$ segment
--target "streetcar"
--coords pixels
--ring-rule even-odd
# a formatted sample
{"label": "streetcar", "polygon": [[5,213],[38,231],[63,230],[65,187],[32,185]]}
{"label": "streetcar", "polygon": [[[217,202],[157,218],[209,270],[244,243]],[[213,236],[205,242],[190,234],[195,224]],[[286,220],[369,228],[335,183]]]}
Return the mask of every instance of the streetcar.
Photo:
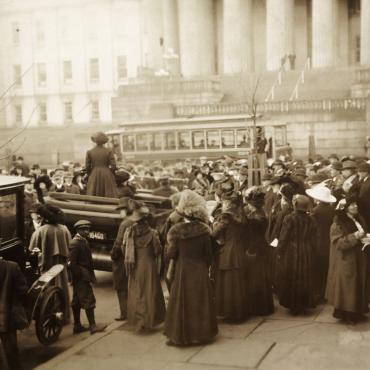
{"label": "streetcar", "polygon": [[160,120],[153,120],[134,122],[128,122],[115,129],[106,132],[109,138],[109,145],[113,150],[118,162],[134,162],[163,160],[167,162],[173,162],[187,158],[198,158],[205,155],[210,160],[226,156],[234,158],[245,158],[252,152],[253,144],[266,137],[269,158],[277,158],[288,153],[289,149],[287,142],[287,127],[286,123],[259,120],[254,130],[252,116],[240,115],[201,117],[179,118]]}

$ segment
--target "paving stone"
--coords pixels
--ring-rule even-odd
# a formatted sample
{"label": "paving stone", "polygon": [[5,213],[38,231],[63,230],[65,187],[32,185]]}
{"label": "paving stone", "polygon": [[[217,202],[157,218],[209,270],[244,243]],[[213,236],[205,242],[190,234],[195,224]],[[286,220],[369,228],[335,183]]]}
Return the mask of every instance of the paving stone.
{"label": "paving stone", "polygon": [[346,370],[350,369],[357,370],[364,370],[370,368],[370,364],[369,347],[360,345],[328,345],[324,346],[318,344],[277,343],[262,362],[258,369],[262,370]]}
{"label": "paving stone", "polygon": [[166,345],[167,338],[164,337],[153,347],[147,352],[142,355],[142,358],[146,360],[164,361],[169,362],[185,362],[187,361],[201,350],[203,346],[178,347],[170,346]]}
{"label": "paving stone", "polygon": [[310,322],[315,321],[316,317],[320,314],[324,307],[323,305],[318,305],[315,309],[309,310],[307,314],[303,315],[292,315],[289,310],[279,305],[277,301],[275,301],[275,311],[272,315],[265,317],[272,320],[286,320],[301,321],[305,321]]}
{"label": "paving stone", "polygon": [[344,332],[348,330],[345,325],[329,324],[292,320],[267,320],[257,328],[248,338],[252,340],[270,340],[276,342],[312,343],[320,342],[321,343],[335,343],[338,341],[339,333]]}
{"label": "paving stone", "polygon": [[126,331],[117,330],[99,340],[98,342],[94,343],[80,352],[79,355],[84,356],[102,358],[110,357],[114,354],[118,354],[122,356],[140,356],[147,352],[157,344],[162,338],[162,334],[158,333],[147,335],[141,335]]}
{"label": "paving stone", "polygon": [[230,338],[241,339],[245,338],[263,322],[264,318],[252,318],[247,321],[243,323],[239,324],[235,324],[219,323],[219,332],[218,336],[221,337]]}
{"label": "paving stone", "polygon": [[203,348],[203,349],[190,360],[190,363],[197,364],[204,364],[217,366],[241,367],[243,368],[256,367],[261,359],[273,345],[273,341],[261,341],[245,339],[230,339],[221,337],[212,344]]}

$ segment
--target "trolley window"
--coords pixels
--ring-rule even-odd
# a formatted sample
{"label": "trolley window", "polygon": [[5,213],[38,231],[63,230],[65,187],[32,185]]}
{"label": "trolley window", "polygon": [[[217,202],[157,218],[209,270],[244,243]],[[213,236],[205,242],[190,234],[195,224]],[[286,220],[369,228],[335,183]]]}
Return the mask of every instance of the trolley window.
{"label": "trolley window", "polygon": [[175,150],[176,148],[176,140],[175,133],[171,132],[169,132],[164,134],[164,149],[167,150]]}
{"label": "trolley window", "polygon": [[179,132],[178,135],[178,142],[179,150],[186,150],[190,149],[190,132]]}
{"label": "trolley window", "polygon": [[125,152],[132,152],[135,150],[135,146],[134,141],[135,143],[135,138],[133,134],[124,134],[123,136],[122,134],[123,150]]}
{"label": "trolley window", "polygon": [[192,134],[192,138],[193,148],[196,149],[205,149],[204,131],[193,131]]}
{"label": "trolley window", "polygon": [[234,148],[235,146],[235,141],[234,130],[222,130],[221,133],[221,140],[222,148]]}
{"label": "trolley window", "polygon": [[250,130],[248,129],[239,129],[236,131],[237,139],[237,147],[240,148],[246,148],[250,147],[251,143],[250,136]]}
{"label": "trolley window", "polygon": [[220,146],[220,134],[218,130],[208,130],[207,133],[207,148],[210,149],[218,149]]}
{"label": "trolley window", "polygon": [[121,148],[120,139],[119,135],[113,135],[110,137],[110,141],[109,144],[112,149],[114,154],[117,159],[121,159]]}
{"label": "trolley window", "polygon": [[16,231],[14,226],[17,224],[16,219],[16,194],[11,194],[0,196],[0,244],[16,237]]}
{"label": "trolley window", "polygon": [[147,134],[145,133],[141,133],[143,134],[137,134],[136,137],[136,150],[139,151],[147,151],[148,149],[148,145]]}
{"label": "trolley window", "polygon": [[153,134],[149,134],[150,142],[150,150],[154,151],[158,151],[162,149],[162,145],[163,137],[162,133],[151,133]]}

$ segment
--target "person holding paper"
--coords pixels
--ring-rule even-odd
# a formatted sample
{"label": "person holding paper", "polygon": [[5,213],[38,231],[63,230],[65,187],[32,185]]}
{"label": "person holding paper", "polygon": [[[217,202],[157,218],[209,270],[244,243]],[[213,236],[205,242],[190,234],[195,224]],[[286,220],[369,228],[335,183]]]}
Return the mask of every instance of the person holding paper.
{"label": "person holding paper", "polygon": [[366,227],[365,222],[358,212],[358,206],[354,195],[349,195],[338,203],[336,210],[336,215],[330,231],[331,248],[330,252],[329,269],[326,292],[326,296],[328,303],[334,306],[333,316],[350,324],[354,324],[362,318],[362,314],[368,313],[369,292],[368,289],[369,284],[368,255],[361,250],[366,240]]}

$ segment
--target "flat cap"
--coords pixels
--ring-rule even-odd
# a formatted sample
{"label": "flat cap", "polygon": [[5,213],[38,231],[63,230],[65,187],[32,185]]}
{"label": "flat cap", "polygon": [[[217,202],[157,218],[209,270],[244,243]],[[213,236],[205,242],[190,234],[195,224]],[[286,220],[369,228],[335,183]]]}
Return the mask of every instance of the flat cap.
{"label": "flat cap", "polygon": [[91,227],[91,222],[87,220],[81,220],[77,221],[74,225],[74,228],[77,229],[82,228],[86,228]]}

